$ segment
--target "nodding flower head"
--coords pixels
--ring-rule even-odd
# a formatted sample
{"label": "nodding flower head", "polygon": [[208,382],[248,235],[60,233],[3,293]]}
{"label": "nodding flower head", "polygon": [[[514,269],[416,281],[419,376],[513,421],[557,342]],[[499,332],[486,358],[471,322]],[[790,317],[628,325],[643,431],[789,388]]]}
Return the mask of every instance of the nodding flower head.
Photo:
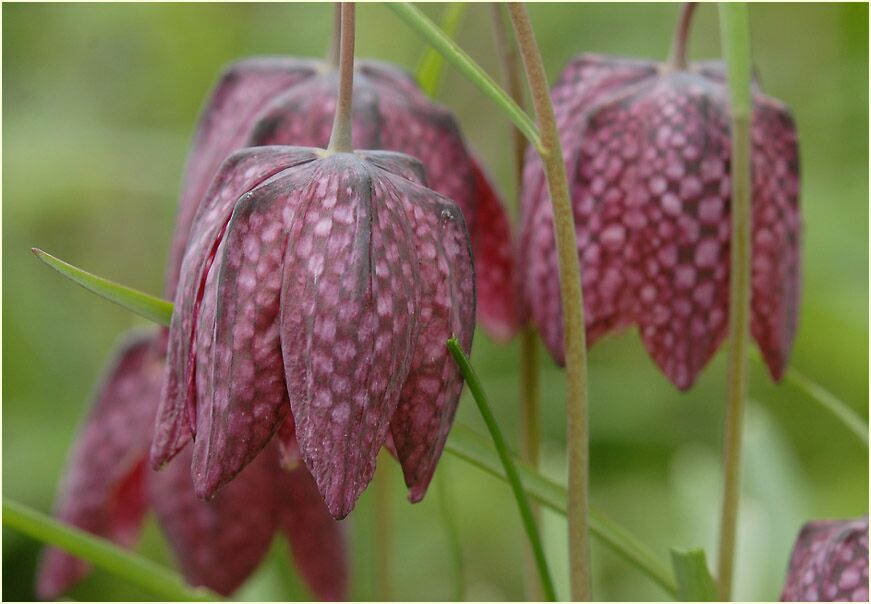
{"label": "nodding flower head", "polygon": [[[681,389],[688,389],[726,336],[728,317],[731,176],[729,103],[723,67],[711,62],[683,67],[585,54],[568,63],[552,93],[571,191],[581,268],[588,339],[591,344],[610,331],[636,324],[646,349],[669,379]],[[753,88],[752,143],[752,332],[775,380],[783,375],[796,330],[799,289],[799,165],[795,126],[786,106]],[[519,237],[518,271],[525,312],[531,316],[555,360],[563,362],[562,318],[551,207],[540,158],[530,150],[526,158],[521,207],[522,225]]]}
{"label": "nodding flower head", "polygon": [[846,601],[867,602],[869,595],[868,516],[856,519],[841,521],[813,521],[804,525],[793,548],[786,583],[781,596],[781,601]]}
{"label": "nodding flower head", "polygon": [[160,467],[194,436],[192,476],[197,494],[209,498],[251,461],[286,422],[292,422],[301,455],[334,517],[347,515],[373,475],[377,453],[390,433],[414,502],[423,497],[442,451],[462,388],[462,377],[447,352],[446,341],[455,335],[468,352],[474,329],[474,271],[463,215],[452,201],[425,187],[422,165],[411,157],[389,152],[328,153],[314,148],[268,147],[247,148],[232,155],[221,167],[193,222],[182,266],[169,335],[167,380],[152,450],[152,462]]}
{"label": "nodding flower head", "polygon": [[[424,166],[429,187],[457,203],[468,228],[476,266],[478,317],[485,330],[498,341],[510,340],[518,326],[511,231],[507,214],[490,180],[463,141],[456,119],[447,108],[430,100],[404,71],[390,64],[358,60],[354,73],[352,142],[355,149],[378,149],[402,152],[418,159]],[[330,135],[337,99],[338,70],[327,63],[302,59],[266,57],[242,60],[227,67],[205,107],[186,170],[185,185],[178,217],[177,236],[172,252],[175,268],[168,274],[167,295],[173,295],[191,221],[219,166],[230,153],[245,147],[271,145],[326,147]]]}
{"label": "nodding flower head", "polygon": [[[327,511],[311,477],[303,465],[291,470],[280,466],[278,446],[271,446],[209,503],[196,498],[190,474],[191,447],[187,447],[163,472],[153,472],[146,462],[164,374],[165,337],[163,331],[156,336],[140,334],[127,338],[118,350],[75,445],[57,503],[57,514],[60,520],[129,548],[135,544],[146,512],[151,506],[187,581],[227,596],[238,588],[263,559],[277,531],[283,532],[289,540],[299,572],[317,598],[342,601],[346,596],[348,570],[343,531]],[[37,595],[46,600],[57,599],[89,572],[87,564],[60,550],[49,547],[42,558],[37,580]]]}

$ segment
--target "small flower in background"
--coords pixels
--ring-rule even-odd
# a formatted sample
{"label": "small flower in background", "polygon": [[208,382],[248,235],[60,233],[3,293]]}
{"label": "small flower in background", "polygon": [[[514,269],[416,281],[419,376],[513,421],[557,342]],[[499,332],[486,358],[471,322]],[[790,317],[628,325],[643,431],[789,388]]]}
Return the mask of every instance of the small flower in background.
{"label": "small flower in background", "polygon": [[[277,446],[272,446],[209,503],[195,497],[189,469],[191,447],[186,448],[163,472],[153,472],[147,465],[147,455],[164,373],[166,343],[162,335],[140,334],[124,340],[97,394],[93,407],[74,448],[57,504],[57,515],[62,521],[130,548],[134,545],[149,507],[153,509],[188,582],[228,595],[241,585],[263,559],[278,529],[287,536],[301,575],[314,594],[321,599],[340,600],[346,597],[348,571],[343,532],[327,511],[308,472],[301,466],[289,472],[280,466]],[[56,599],[90,572],[87,564],[56,548],[46,549],[37,578],[37,592],[41,599]]]}
{"label": "small flower in background", "polygon": [[334,518],[345,517],[373,476],[377,454],[390,432],[413,502],[422,499],[445,444],[462,387],[462,378],[444,343],[455,335],[468,352],[474,329],[474,273],[463,215],[452,201],[426,188],[421,163],[407,156],[390,152],[326,153],[319,149],[292,147],[255,147],[236,152],[221,167],[194,220],[181,270],[169,338],[166,388],[152,449],[152,462],[156,468],[167,462],[194,436],[192,475],[197,495],[210,498],[260,453],[276,432],[293,435],[286,423],[293,422],[300,452]]}
{"label": "small flower in background", "polygon": [[[584,293],[589,344],[611,331],[637,323],[643,343],[655,362],[678,388],[688,389],[724,339],[727,329],[731,183],[729,102],[722,66],[713,62],[687,65],[680,61],[667,64],[583,54],[568,63],[552,93],[571,188]],[[752,139],[752,330],[774,379],[782,378],[796,330],[800,277],[799,163],[795,126],[788,109],[781,103],[762,94],[756,86],[753,96]],[[551,208],[540,158],[530,150],[527,154],[522,195],[518,269],[523,302],[555,360],[563,362],[562,319]]]}
{"label": "small flower in background", "polygon": [[[456,202],[462,212],[470,235],[476,267],[478,315],[483,328],[496,340],[507,341],[515,334],[518,324],[513,282],[514,262],[509,220],[498,195],[478,162],[468,151],[451,111],[429,99],[405,72],[391,64],[358,60],[354,75],[353,108],[353,148],[399,151],[418,159],[424,166],[429,187]],[[224,158],[244,147],[267,145],[327,147],[336,105],[338,70],[324,62],[292,58],[252,58],[233,63],[225,71],[205,107],[188,162],[172,262],[176,267],[168,276],[167,291],[172,295],[187,240],[180,235],[186,232],[209,185]]]}
{"label": "small flower in background", "polygon": [[804,525],[793,548],[787,579],[780,601],[869,601],[868,516],[854,520],[834,521],[813,521]]}

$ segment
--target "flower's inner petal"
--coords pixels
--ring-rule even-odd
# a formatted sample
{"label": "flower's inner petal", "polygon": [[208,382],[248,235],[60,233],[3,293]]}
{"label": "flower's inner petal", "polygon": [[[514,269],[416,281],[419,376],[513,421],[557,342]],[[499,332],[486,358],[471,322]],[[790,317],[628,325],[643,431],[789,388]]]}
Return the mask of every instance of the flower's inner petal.
{"label": "flower's inner petal", "polygon": [[267,552],[276,530],[274,484],[279,478],[280,470],[275,455],[263,455],[248,466],[224,489],[210,501],[203,501],[196,497],[189,469],[192,458],[191,447],[186,447],[164,471],[152,473],[149,480],[149,496],[163,532],[188,582],[195,586],[203,586],[227,597],[242,584],[259,564]]}
{"label": "flower's inner petal", "polygon": [[417,159],[409,155],[402,153],[393,151],[372,150],[356,151],[356,153],[367,161],[392,174],[401,176],[423,186],[427,186],[427,180],[425,170],[423,164]]}
{"label": "flower's inner petal", "polygon": [[[249,190],[283,169],[309,161],[316,157],[314,149],[264,147],[239,151],[227,159],[215,179],[191,228],[190,240],[182,267],[180,285],[176,294],[175,307],[169,332],[168,357],[166,376],[151,453],[152,466],[157,469],[171,459],[189,440],[196,427],[196,360],[197,327],[208,275],[212,273],[212,266],[237,200]],[[212,339],[210,331],[199,340],[210,347]]]}
{"label": "flower's inner petal", "polygon": [[753,200],[752,310],[751,331],[759,345],[774,380],[779,380],[783,375],[796,333],[800,290],[800,238],[801,222],[798,205],[799,185],[799,161],[795,125],[787,109],[770,101],[758,100],[755,104],[753,120],[752,192]]}
{"label": "flower's inner petal", "polygon": [[297,59],[271,57],[244,60],[229,66],[212,92],[201,116],[196,136],[186,166],[183,189],[172,246],[165,290],[167,297],[173,298],[192,222],[213,178],[224,160],[235,151],[242,148],[258,114],[278,93],[316,74],[316,62]]}
{"label": "flower's inner petal", "polygon": [[418,319],[418,331],[411,368],[402,391],[400,403],[391,421],[391,432],[397,455],[402,465],[411,502],[422,499],[431,480],[453,420],[463,384],[462,377],[447,348],[447,340],[456,336],[465,352],[470,352],[475,320],[475,278],[468,235],[461,212],[452,201],[414,184],[394,178],[389,180],[390,187],[403,202],[405,213],[413,231],[421,284],[420,311]]}
{"label": "flower's inner petal", "polygon": [[[116,353],[116,360],[107,374],[73,450],[62,489],[56,505],[56,514],[61,521],[128,547],[135,542],[145,510],[143,473],[154,416],[158,404],[162,377],[162,359],[158,358],[151,335],[139,335],[127,339]],[[88,565],[58,549],[48,548],[41,563],[37,581],[37,591],[42,599],[55,599],[88,573]]]}
{"label": "flower's inner petal", "polygon": [[314,162],[295,169],[289,168],[249,192],[239,199],[206,280],[196,332],[196,389],[199,406],[192,468],[196,493],[202,497],[209,497],[230,480],[263,448],[290,412],[283,373],[278,324],[282,264],[287,243],[286,221],[291,223],[301,207]]}
{"label": "flower's inner petal", "polygon": [[330,514],[319,492],[315,481],[304,466],[299,466],[290,471],[279,469],[275,481],[278,500],[277,513],[279,525],[289,541],[295,564],[308,587],[317,598],[324,601],[343,601],[347,599],[349,561],[343,527]]}
{"label": "flower's inner petal", "polygon": [[307,211],[292,226],[285,261],[281,300],[281,336],[285,370],[300,450],[332,514],[339,519],[349,513],[374,473],[376,456],[383,443],[410,364],[419,288],[410,234],[398,199],[386,194],[379,180],[370,176],[370,169],[381,172],[353,154],[336,154],[320,162],[306,201]]}
{"label": "flower's inner petal", "polygon": [[275,436],[278,444],[280,463],[283,469],[290,471],[294,470],[302,463],[302,459],[297,440],[295,424],[292,414],[288,414],[286,418],[281,424]]}
{"label": "flower's inner petal", "polygon": [[508,216],[491,182],[476,160],[472,159],[474,182],[478,194],[477,198],[475,222],[478,228],[471,234],[475,268],[478,317],[487,332],[497,341],[508,342],[519,328],[518,309],[515,282],[512,237]]}

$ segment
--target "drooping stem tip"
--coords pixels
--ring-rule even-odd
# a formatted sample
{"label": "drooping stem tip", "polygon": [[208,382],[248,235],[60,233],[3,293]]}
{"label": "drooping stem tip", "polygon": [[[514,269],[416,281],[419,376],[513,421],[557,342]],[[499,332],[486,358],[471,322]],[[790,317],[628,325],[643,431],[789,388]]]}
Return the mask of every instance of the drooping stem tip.
{"label": "drooping stem tip", "polygon": [[355,4],[351,2],[342,2],[340,11],[341,15],[339,63],[339,87],[334,121],[331,136],[327,150],[332,153],[346,153],[353,151],[351,134],[352,114],[352,101],[354,58],[355,32]]}
{"label": "drooping stem tip", "polygon": [[584,601],[591,599],[588,503],[589,447],[588,432],[587,373],[584,312],[574,217],[570,199],[567,178],[544,66],[526,9],[520,3],[508,3],[509,11],[524,66],[538,121],[541,139],[540,148],[553,210],[564,326],[564,339],[567,382],[568,511],[567,509],[571,600]]}
{"label": "drooping stem tip", "polygon": [[688,41],[690,25],[698,3],[696,2],[688,2],[683,5],[675,34],[670,57],[669,64],[673,69],[680,70],[686,69],[688,65],[687,57]]}

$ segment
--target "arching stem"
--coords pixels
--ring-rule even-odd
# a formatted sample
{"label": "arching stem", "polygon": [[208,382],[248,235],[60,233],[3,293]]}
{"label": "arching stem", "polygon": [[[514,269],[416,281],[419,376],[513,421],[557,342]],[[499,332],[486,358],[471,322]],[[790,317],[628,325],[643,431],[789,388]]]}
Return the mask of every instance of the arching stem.
{"label": "arching stem", "polygon": [[[534,329],[526,325],[521,333],[520,346],[520,399],[521,459],[537,470],[539,466],[540,432],[540,407],[538,387],[537,343]],[[494,1],[491,6],[498,54],[501,60],[507,91],[519,108],[524,109],[522,85],[522,76],[515,45],[506,24],[503,5]],[[540,601],[544,597],[532,550],[526,546],[524,554],[525,583],[527,587],[527,600]],[[516,197],[518,201],[518,220],[520,216],[519,202],[522,186],[524,155],[526,140],[522,132],[515,125],[512,129],[513,150],[516,184]],[[535,524],[540,526],[540,510],[538,504],[530,503]]]}
{"label": "arching stem", "polygon": [[339,63],[339,88],[334,121],[331,136],[327,150],[331,153],[347,153],[352,151],[351,125],[352,121],[352,100],[355,33],[355,4],[351,2],[343,2],[340,9],[341,15]]}
{"label": "arching stem", "polygon": [[688,41],[690,25],[698,3],[696,2],[687,2],[682,6],[680,17],[676,31],[669,61],[670,66],[674,69],[679,70],[684,70],[688,67],[687,55]]}
{"label": "arching stem", "polygon": [[567,510],[571,600],[584,601],[591,599],[588,509],[589,445],[588,434],[587,371],[584,312],[574,218],[562,152],[544,66],[526,9],[520,3],[509,3],[508,7],[525,70],[536,113],[541,136],[540,153],[544,167],[553,210],[564,326],[564,338],[567,384],[568,505]]}

